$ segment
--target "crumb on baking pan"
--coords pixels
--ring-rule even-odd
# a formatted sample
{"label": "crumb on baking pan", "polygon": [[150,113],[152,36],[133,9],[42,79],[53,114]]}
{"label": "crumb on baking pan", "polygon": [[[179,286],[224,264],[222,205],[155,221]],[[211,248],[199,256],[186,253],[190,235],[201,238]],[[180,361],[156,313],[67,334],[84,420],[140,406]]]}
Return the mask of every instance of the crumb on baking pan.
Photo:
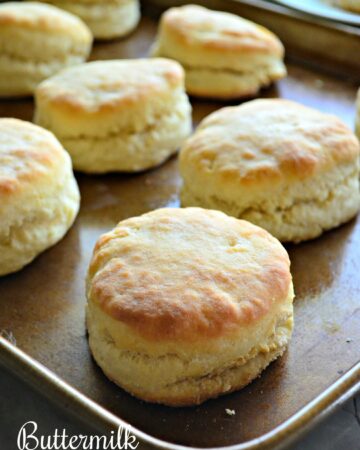
{"label": "crumb on baking pan", "polygon": [[236,411],[235,410],[226,408],[225,410],[226,414],[230,416],[234,416],[236,413]]}
{"label": "crumb on baking pan", "polygon": [[12,332],[12,331],[7,330],[3,329],[5,330],[0,330],[0,337],[2,337],[7,340],[12,344],[15,346],[17,345],[16,339]]}

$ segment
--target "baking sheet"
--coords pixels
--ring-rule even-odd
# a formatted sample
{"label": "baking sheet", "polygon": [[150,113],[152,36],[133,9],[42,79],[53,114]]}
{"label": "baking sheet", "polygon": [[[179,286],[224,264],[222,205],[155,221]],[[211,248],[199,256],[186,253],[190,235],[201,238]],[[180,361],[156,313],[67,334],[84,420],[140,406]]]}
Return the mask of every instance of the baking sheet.
{"label": "baking sheet", "polygon": [[[154,437],[176,444],[195,447],[216,447],[234,445],[238,448],[248,448],[249,441],[260,437],[261,448],[265,448],[265,435],[280,426],[278,437],[283,439],[290,429],[289,422],[296,415],[297,433],[309,418],[309,412],[301,409],[313,401],[312,417],[343,396],[346,389],[353,390],[360,379],[360,284],[359,276],[360,219],[351,222],[311,242],[289,247],[296,292],[295,313],[295,332],[288,352],[264,372],[262,376],[242,391],[207,402],[200,407],[174,409],[144,403],[130,396],[108,381],[92,360],[88,349],[84,318],[85,297],[84,278],[94,244],[100,234],[109,230],[120,220],[163,206],[177,207],[180,183],[176,157],[159,168],[139,175],[77,176],[82,194],[81,212],[75,224],[63,241],[43,254],[29,266],[20,272],[0,279],[0,328],[13,336],[19,348],[44,365],[72,386],[118,417]],[[352,127],[356,85],[289,63],[289,77],[262,93],[263,97],[287,97],[338,115]],[[145,17],[139,29],[126,40],[95,45],[92,59],[145,56],[155,33],[155,23]],[[0,102],[0,116],[12,116],[31,120],[33,112],[32,100]],[[193,100],[195,124],[206,115],[225,104]],[[43,382],[43,391],[51,395],[51,384]],[[5,354],[0,352],[0,360],[12,366]],[[42,378],[41,370],[32,370],[32,377]],[[234,416],[227,416],[225,408],[236,410]],[[26,378],[28,372],[25,367],[21,375]]]}
{"label": "baking sheet", "polygon": [[273,2],[281,4],[290,7],[299,11],[314,15],[318,17],[327,19],[339,22],[360,26],[360,15],[346,10],[336,6],[336,2],[329,0],[272,0]]}

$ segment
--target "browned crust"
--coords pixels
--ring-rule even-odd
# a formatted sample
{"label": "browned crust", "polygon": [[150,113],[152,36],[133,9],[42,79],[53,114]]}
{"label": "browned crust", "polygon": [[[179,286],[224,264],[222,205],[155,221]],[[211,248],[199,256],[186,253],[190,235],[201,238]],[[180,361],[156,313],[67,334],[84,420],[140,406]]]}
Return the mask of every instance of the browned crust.
{"label": "browned crust", "polygon": [[[262,26],[247,21],[234,15],[217,11],[213,11],[197,5],[187,5],[179,8],[171,8],[163,14],[160,25],[163,29],[165,33],[171,33],[173,39],[177,41],[179,45],[190,48],[195,44],[202,47],[204,51],[208,51],[232,53],[267,53],[283,55],[284,51],[282,44],[274,34]],[[232,17],[233,24],[219,28],[222,17]],[[208,33],[209,29],[215,33],[211,37]]]}
{"label": "browned crust", "polygon": [[[35,183],[47,176],[61,163],[64,157],[65,153],[61,146],[51,133],[31,123],[16,119],[2,118],[0,121],[0,194],[3,202],[8,197],[13,195],[17,191],[28,188],[29,184]],[[13,136],[16,136],[16,145],[12,145]]]}
{"label": "browned crust", "polygon": [[[147,100],[152,99],[156,102],[156,97],[166,94],[173,89],[183,84],[184,78],[184,71],[178,62],[163,58],[150,59],[102,61],[92,62],[70,68],[40,84],[36,91],[36,102],[44,102],[48,108],[78,117],[86,114],[92,116],[111,114],[117,111],[138,105]],[[136,82],[136,75],[130,80],[127,72],[131,69],[139,73],[140,79]],[[118,97],[108,100],[105,94],[111,91],[118,92]],[[119,73],[118,79],[111,77],[111,81],[106,79],[106,74]],[[87,96],[97,95],[96,103],[94,99],[89,105]],[[98,73],[102,74],[102,79],[98,78]],[[105,95],[100,95],[102,89]],[[148,74],[147,78],[142,74]]]}
{"label": "browned crust", "polygon": [[[231,218],[217,211],[209,211],[198,208],[177,209],[163,209],[121,222],[113,231],[101,237],[96,245],[89,270],[88,287],[88,299],[98,304],[104,312],[118,321],[127,325],[145,338],[154,341],[166,340],[188,342],[227,335],[258,321],[278,303],[287,299],[291,282],[288,255],[279,242],[264,230],[247,222]],[[148,236],[153,236],[154,244],[149,244]],[[209,253],[205,251],[207,246],[214,249]],[[190,249],[185,243],[191,242]],[[219,262],[214,262],[218,254]]]}
{"label": "browned crust", "polygon": [[[180,154],[180,165],[183,171],[191,170],[205,176],[217,177],[222,185],[240,184],[249,187],[259,187],[262,183],[281,182],[284,178],[295,179],[305,179],[334,166],[339,163],[355,162],[359,155],[359,143],[352,131],[338,118],[287,100],[272,99],[270,100],[255,100],[236,107],[223,108],[207,117],[200,125],[196,133],[185,142]],[[257,124],[257,130],[253,133],[247,128],[250,120]],[[293,129],[288,127],[294,121]],[[307,121],[310,116],[312,122]]]}
{"label": "browned crust", "polygon": [[76,39],[85,37],[90,40],[92,39],[90,32],[83,22],[75,16],[51,5],[34,2],[7,2],[0,5],[0,27],[17,27],[20,29],[36,30],[54,34],[55,33],[60,33],[73,36]]}

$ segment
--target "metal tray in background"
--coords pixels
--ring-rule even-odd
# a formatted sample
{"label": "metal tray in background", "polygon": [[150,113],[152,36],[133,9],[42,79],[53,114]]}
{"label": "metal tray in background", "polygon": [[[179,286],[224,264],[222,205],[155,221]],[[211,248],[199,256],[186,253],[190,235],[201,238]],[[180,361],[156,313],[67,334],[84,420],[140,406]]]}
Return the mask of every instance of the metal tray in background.
{"label": "metal tray in background", "polygon": [[[263,449],[281,445],[298,436],[317,420],[358,389],[360,378],[360,281],[359,276],[360,220],[355,220],[312,241],[289,248],[297,297],[295,303],[295,332],[288,352],[265,371],[261,377],[239,392],[209,401],[199,407],[174,409],[145,403],[133,398],[107,380],[91,358],[87,342],[84,318],[85,297],[84,278],[94,244],[100,234],[111,229],[119,220],[163,206],[178,207],[179,178],[176,158],[172,158],[160,168],[138,175],[77,176],[82,193],[82,207],[75,225],[58,245],[47,251],[22,271],[0,279],[0,329],[16,340],[17,348],[0,338],[0,362],[34,384],[44,393],[99,427],[114,426],[127,422],[137,429],[142,443],[138,448],[222,447],[231,445],[235,449]],[[337,114],[352,127],[356,85],[288,62],[289,77],[261,93],[265,97],[285,97]],[[146,56],[157,26],[151,19],[143,18],[141,25],[133,35],[122,41],[94,45],[93,59]],[[0,102],[0,116],[12,116],[31,120],[33,112],[32,100]],[[194,123],[224,104],[193,100]],[[235,416],[227,416],[225,408],[236,410]]]}
{"label": "metal tray in background", "polygon": [[303,12],[320,18],[342,23],[354,25],[358,27],[360,26],[360,15],[346,10],[336,6],[336,2],[329,0],[270,0],[301,12]]}

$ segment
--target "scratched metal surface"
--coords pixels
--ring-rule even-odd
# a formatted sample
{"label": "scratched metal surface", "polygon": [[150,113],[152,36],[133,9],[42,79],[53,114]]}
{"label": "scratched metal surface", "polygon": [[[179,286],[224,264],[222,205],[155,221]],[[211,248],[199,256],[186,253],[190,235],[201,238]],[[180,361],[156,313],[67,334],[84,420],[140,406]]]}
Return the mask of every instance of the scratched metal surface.
{"label": "scratched metal surface", "polygon": [[[264,434],[283,422],[336,381],[360,360],[360,259],[360,220],[355,220],[311,242],[289,247],[296,292],[295,312],[296,320],[294,336],[289,349],[285,356],[270,366],[259,379],[241,391],[206,403],[200,407],[174,409],[146,404],[131,397],[106,379],[91,359],[87,343],[84,319],[84,277],[94,244],[100,234],[110,229],[120,220],[163,206],[178,207],[179,178],[176,157],[151,172],[131,176],[113,175],[96,177],[77,175],[82,195],[82,207],[75,225],[60,243],[43,254],[21,272],[0,279],[0,328],[12,333],[16,339],[18,347],[42,363],[76,388],[126,421],[151,435],[174,443],[202,447],[221,446],[242,443]],[[354,103],[356,86],[289,63],[289,77],[274,87],[261,93],[265,97],[286,97],[337,114],[352,127],[354,116]],[[93,59],[146,56],[155,31],[155,23],[145,18],[140,28],[124,41],[96,45],[92,55]],[[0,116],[12,116],[31,120],[33,112],[32,100],[0,101]],[[203,117],[224,104],[204,101],[193,101],[195,124]],[[237,415],[229,417],[225,414],[225,408],[235,409]]]}

